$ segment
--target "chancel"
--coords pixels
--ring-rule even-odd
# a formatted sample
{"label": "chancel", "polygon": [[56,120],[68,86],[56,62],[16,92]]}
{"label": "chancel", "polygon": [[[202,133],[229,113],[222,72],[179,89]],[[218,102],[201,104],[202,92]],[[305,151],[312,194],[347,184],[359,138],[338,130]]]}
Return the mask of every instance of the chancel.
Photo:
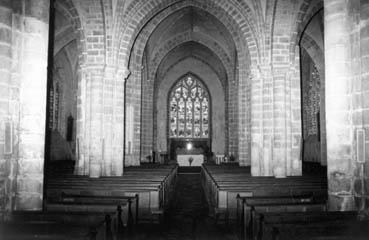
{"label": "chancel", "polygon": [[39,0],[0,0],[0,239],[158,239],[367,239],[369,231],[369,1],[363,0]]}

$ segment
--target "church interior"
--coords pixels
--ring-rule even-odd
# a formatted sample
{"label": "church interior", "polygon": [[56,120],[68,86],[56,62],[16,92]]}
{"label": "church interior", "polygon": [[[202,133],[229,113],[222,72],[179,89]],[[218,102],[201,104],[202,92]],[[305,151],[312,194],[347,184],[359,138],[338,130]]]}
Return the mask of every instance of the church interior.
{"label": "church interior", "polygon": [[261,239],[368,239],[369,233],[369,1],[365,0],[0,0],[0,239],[84,239],[88,240],[147,239],[225,239],[230,240]]}

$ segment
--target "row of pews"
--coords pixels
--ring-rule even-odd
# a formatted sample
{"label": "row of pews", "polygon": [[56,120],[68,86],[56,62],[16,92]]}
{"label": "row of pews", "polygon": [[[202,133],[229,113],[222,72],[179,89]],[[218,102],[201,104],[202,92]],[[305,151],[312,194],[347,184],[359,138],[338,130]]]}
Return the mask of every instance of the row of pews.
{"label": "row of pews", "polygon": [[209,205],[213,209],[215,214],[222,213],[227,215],[231,219],[236,219],[237,201],[237,195],[248,197],[279,196],[312,195],[316,200],[327,199],[327,184],[326,177],[322,176],[304,176],[283,178],[265,177],[252,177],[250,173],[250,168],[234,166],[203,165],[201,173],[202,183]]}
{"label": "row of pews", "polygon": [[[126,225],[128,220],[130,220],[136,223],[140,220],[151,220],[154,215],[162,215],[168,206],[174,191],[178,167],[175,165],[149,165],[144,167],[131,167],[125,168],[124,176],[114,177],[109,177],[91,178],[83,176],[71,175],[67,176],[65,175],[55,176],[48,181],[47,186],[47,201],[46,210],[49,212],[97,212],[101,211],[109,213],[116,210],[117,204],[122,207]],[[134,219],[129,219],[128,216],[132,216]]]}
{"label": "row of pews", "polygon": [[[113,240],[113,233],[114,227],[112,227],[112,223],[110,215],[101,216],[97,221],[88,225],[73,223],[66,223],[59,220],[55,220],[56,216],[51,216],[51,214],[46,214],[42,212],[15,212],[8,220],[0,222],[0,239],[5,240],[14,240],[25,239],[29,240],[33,239],[56,240],[54,239],[63,240],[73,239],[76,240]],[[70,217],[74,217],[72,213]]]}
{"label": "row of pews", "polygon": [[339,239],[365,239],[369,234],[369,221],[357,221],[357,212],[328,212],[326,204],[327,194],[327,181],[324,176],[314,175],[282,178],[266,177],[251,177],[249,168],[233,166],[223,166],[203,165],[201,175],[206,197],[216,219],[223,215],[227,223],[233,222],[239,239]]}
{"label": "row of pews", "polygon": [[147,165],[139,167],[131,167],[125,168],[124,176],[116,177],[110,177],[90,178],[86,176],[80,176],[69,174],[54,174],[48,177],[45,199],[44,212],[13,212],[7,221],[3,222],[0,227],[0,239],[87,239],[91,240],[100,239],[110,240],[129,236],[134,233],[135,226],[139,223],[147,221],[152,222],[160,221],[169,205],[174,192],[178,166],[174,165]]}

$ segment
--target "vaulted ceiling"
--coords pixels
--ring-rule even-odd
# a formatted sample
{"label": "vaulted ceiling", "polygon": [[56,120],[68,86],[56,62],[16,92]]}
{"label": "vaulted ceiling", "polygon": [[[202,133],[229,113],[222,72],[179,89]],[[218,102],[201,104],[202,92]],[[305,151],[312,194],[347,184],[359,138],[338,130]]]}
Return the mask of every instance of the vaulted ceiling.
{"label": "vaulted ceiling", "polygon": [[[160,63],[157,73],[156,71],[157,76],[162,76],[167,71],[182,60],[189,58],[195,58],[205,63],[224,81],[228,78],[227,71],[235,67],[236,47],[231,35],[225,26],[216,18],[207,12],[195,7],[187,7],[175,12],[158,24],[155,30],[151,35],[147,43],[145,50],[146,60],[147,58],[149,63],[159,61]],[[163,55],[164,48],[167,52]]]}

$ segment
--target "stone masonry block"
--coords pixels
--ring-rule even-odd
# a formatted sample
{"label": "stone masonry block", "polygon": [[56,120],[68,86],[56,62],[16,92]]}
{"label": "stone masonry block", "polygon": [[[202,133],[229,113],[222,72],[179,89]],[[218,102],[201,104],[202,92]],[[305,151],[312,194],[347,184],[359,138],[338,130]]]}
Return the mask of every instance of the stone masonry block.
{"label": "stone masonry block", "polygon": [[41,210],[42,208],[42,194],[40,193],[20,192],[19,192],[16,199],[16,210],[25,210],[32,211]]}
{"label": "stone masonry block", "polygon": [[337,193],[343,192],[350,193],[351,191],[351,177],[342,172],[339,172],[338,171],[331,173],[329,176],[328,187],[330,192]]}
{"label": "stone masonry block", "polygon": [[0,41],[6,43],[10,44],[12,40],[12,36],[11,29],[2,27],[0,27]]}
{"label": "stone masonry block", "polygon": [[27,178],[18,178],[17,183],[17,190],[21,192],[38,193],[42,193],[43,189],[43,180],[41,179],[37,179],[31,178],[33,179]]}

